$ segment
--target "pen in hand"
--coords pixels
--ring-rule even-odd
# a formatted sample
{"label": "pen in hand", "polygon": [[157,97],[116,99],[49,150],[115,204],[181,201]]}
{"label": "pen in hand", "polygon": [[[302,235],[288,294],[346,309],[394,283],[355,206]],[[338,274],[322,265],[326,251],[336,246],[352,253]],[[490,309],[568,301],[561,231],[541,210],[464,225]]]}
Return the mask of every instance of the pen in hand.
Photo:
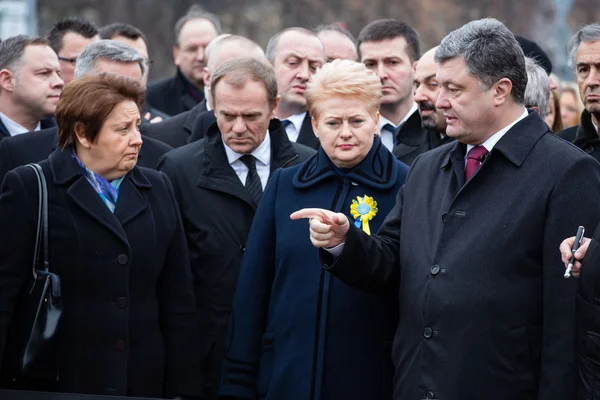
{"label": "pen in hand", "polygon": [[585,229],[583,226],[579,226],[577,232],[574,244],[571,253],[572,255],[570,260],[567,266],[564,276],[565,279],[569,279],[571,276],[572,271],[575,261],[575,254],[579,248],[581,244],[584,235]]}

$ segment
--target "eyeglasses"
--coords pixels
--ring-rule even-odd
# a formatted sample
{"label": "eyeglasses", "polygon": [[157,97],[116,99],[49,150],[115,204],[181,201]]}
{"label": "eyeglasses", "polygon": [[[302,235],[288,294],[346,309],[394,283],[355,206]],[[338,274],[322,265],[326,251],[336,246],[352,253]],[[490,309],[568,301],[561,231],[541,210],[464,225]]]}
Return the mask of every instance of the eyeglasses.
{"label": "eyeglasses", "polygon": [[75,64],[77,60],[77,57],[73,58],[67,58],[59,56],[58,55],[58,59],[61,61],[64,61],[73,64]]}

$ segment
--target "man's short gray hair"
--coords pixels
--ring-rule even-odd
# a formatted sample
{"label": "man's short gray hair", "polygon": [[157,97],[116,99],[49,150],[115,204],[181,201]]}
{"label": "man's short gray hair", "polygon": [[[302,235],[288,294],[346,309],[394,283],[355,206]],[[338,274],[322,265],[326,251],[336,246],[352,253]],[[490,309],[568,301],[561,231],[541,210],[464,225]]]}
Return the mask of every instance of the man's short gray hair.
{"label": "man's short gray hair", "polygon": [[435,54],[435,62],[440,63],[457,58],[462,58],[466,64],[470,74],[478,79],[483,89],[487,90],[495,83],[504,78],[509,79],[512,83],[512,97],[517,104],[523,104],[525,91],[527,84],[527,75],[525,69],[525,59],[524,54],[519,44],[510,30],[498,20],[491,18],[473,21],[447,35],[442,41]]}
{"label": "man's short gray hair", "polygon": [[140,67],[143,77],[147,70],[147,61],[145,57],[140,54],[134,49],[122,43],[111,40],[101,40],[87,46],[77,59],[73,78],[77,79],[88,74],[94,73],[97,60],[102,59],[114,62],[125,63],[138,63]]}
{"label": "man's short gray hair", "polygon": [[569,54],[569,63],[570,67],[575,68],[576,66],[576,54],[579,47],[581,43],[599,41],[600,39],[600,23],[596,23],[584,26],[573,36],[569,42],[568,48]]}
{"label": "man's short gray hair", "polygon": [[533,58],[526,57],[525,62],[528,81],[525,92],[524,101],[525,107],[531,108],[536,106],[539,110],[539,114],[543,119],[547,115],[550,97],[550,83],[549,78],[545,70]]}

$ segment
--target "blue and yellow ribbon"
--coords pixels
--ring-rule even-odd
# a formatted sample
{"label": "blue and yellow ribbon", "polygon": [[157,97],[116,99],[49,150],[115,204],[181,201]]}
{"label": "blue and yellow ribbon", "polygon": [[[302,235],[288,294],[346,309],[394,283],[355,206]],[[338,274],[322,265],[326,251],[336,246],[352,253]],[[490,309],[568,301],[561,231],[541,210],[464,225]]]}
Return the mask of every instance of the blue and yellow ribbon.
{"label": "blue and yellow ribbon", "polygon": [[363,197],[357,196],[356,200],[353,200],[350,207],[350,211],[352,216],[355,220],[354,224],[360,229],[362,225],[362,230],[369,235],[371,234],[370,230],[369,223],[376,215],[378,211],[377,202],[371,197],[366,195]]}

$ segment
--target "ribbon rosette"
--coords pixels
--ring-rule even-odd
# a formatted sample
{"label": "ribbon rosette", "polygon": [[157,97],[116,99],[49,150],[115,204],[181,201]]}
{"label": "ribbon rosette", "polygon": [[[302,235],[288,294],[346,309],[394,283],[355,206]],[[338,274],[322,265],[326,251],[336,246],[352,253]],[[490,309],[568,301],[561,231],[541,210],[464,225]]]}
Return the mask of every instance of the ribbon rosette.
{"label": "ribbon rosette", "polygon": [[363,197],[357,196],[356,200],[353,200],[350,209],[351,214],[355,220],[354,224],[360,229],[362,224],[362,230],[369,235],[371,234],[370,230],[369,223],[376,215],[378,211],[377,202],[371,197],[366,195]]}

